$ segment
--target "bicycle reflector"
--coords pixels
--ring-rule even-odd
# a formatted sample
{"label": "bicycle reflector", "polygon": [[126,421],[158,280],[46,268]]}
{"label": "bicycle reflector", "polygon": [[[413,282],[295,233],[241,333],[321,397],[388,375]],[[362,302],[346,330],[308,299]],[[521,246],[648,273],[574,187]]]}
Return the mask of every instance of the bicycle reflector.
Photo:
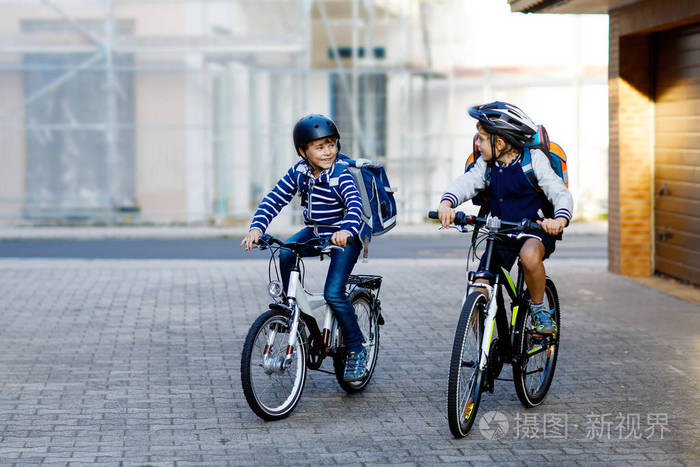
{"label": "bicycle reflector", "polygon": [[278,281],[274,280],[269,283],[268,288],[268,293],[272,298],[276,298],[282,295],[282,284]]}

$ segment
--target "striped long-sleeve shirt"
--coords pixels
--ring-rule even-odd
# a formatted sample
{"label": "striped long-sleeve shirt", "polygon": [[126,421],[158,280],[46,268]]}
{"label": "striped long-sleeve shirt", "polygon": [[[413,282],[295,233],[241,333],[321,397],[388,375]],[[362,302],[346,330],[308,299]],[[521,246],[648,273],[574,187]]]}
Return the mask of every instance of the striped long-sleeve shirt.
{"label": "striped long-sleeve shirt", "polygon": [[304,161],[299,162],[290,168],[271,191],[263,198],[253,218],[250,228],[256,228],[264,233],[272,219],[291,201],[297,192],[301,195],[305,225],[316,228],[317,235],[328,236],[339,230],[347,231],[352,235],[357,235],[361,225],[362,201],[353,177],[348,170],[340,168],[348,165],[341,160],[337,160],[331,168],[323,172],[316,179],[312,175],[310,169]]}

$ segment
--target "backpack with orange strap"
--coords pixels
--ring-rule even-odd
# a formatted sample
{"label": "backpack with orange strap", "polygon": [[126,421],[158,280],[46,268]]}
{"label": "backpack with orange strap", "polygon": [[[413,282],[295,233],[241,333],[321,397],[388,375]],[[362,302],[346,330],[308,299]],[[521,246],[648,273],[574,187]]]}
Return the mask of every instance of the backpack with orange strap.
{"label": "backpack with orange strap", "polygon": [[[532,149],[541,149],[548,157],[553,170],[562,180],[568,189],[568,181],[567,160],[566,155],[562,147],[549,139],[546,129],[542,125],[538,125],[538,130],[528,143],[523,148],[523,156],[521,162],[522,169],[531,185],[538,191],[540,191],[532,165],[531,153]],[[472,169],[481,155],[477,145],[478,133],[474,136],[473,143],[473,151],[467,159],[465,166],[465,173]],[[484,216],[489,211],[488,196],[484,193],[478,193],[472,200],[473,204],[480,206],[479,216]],[[490,180],[490,165],[487,165],[485,177],[486,176],[487,184]],[[545,199],[547,205],[551,207],[551,215],[553,215],[553,207],[549,201]]]}

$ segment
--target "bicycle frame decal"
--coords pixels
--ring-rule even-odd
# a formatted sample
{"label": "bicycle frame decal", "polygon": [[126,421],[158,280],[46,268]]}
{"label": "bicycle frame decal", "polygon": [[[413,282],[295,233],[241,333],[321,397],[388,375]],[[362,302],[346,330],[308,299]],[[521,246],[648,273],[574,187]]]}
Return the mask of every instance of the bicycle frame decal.
{"label": "bicycle frame decal", "polygon": [[509,286],[514,296],[517,296],[516,287],[511,277],[508,272],[503,268],[501,268]]}
{"label": "bicycle frame decal", "polygon": [[517,305],[513,307],[512,314],[511,327],[515,326],[515,325],[517,314],[519,310],[519,306]]}
{"label": "bicycle frame decal", "polygon": [[[492,287],[485,284],[482,284],[489,292],[488,310],[485,322],[485,330],[482,342],[482,352],[479,364],[480,369],[484,371],[487,365],[489,352],[492,339],[493,330],[495,323],[495,318],[498,310],[497,297],[496,297],[499,289],[498,284],[498,279]],[[486,329],[488,329],[488,333],[487,335]]]}

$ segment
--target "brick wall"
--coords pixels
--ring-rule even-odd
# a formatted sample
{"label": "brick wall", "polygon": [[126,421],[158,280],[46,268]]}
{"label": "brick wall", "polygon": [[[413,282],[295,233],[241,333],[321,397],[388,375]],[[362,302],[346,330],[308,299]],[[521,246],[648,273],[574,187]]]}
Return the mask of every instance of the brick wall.
{"label": "brick wall", "polygon": [[608,242],[609,270],[628,276],[647,276],[653,272],[653,198],[651,193],[653,176],[653,122],[652,73],[650,61],[651,33],[697,21],[700,16],[700,2],[688,0],[649,0],[614,10],[610,12],[609,44],[609,116],[610,120],[609,149],[609,232]]}

